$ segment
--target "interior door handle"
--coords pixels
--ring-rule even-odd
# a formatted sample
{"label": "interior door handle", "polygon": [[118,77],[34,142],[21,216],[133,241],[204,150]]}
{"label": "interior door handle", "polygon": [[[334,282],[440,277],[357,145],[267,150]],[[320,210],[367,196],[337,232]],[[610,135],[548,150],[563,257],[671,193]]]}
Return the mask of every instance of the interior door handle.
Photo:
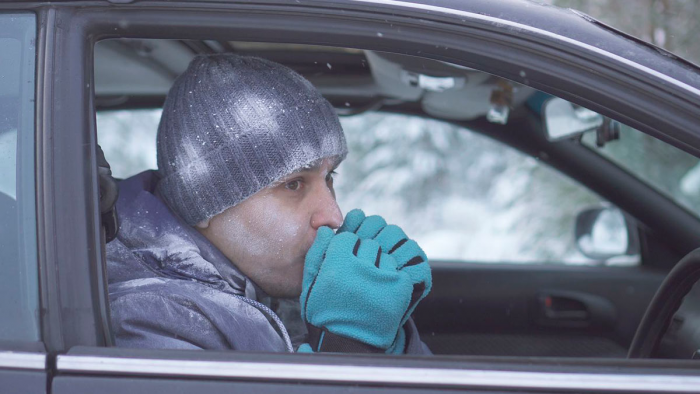
{"label": "interior door handle", "polygon": [[578,292],[551,290],[553,291],[544,291],[538,295],[536,300],[535,323],[540,326],[567,328],[588,328],[592,327],[603,328],[614,328],[617,318],[616,307],[607,299],[596,295]]}
{"label": "interior door handle", "polygon": [[585,303],[574,298],[558,295],[546,294],[548,295],[542,295],[540,299],[542,311],[542,316],[548,319],[555,320],[584,321],[589,319],[590,315]]}

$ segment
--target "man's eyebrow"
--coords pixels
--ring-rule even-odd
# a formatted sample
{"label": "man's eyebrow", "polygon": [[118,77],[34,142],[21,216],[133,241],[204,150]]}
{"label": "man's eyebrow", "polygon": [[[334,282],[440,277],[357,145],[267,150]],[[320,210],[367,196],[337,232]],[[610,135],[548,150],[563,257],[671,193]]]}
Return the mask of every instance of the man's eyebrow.
{"label": "man's eyebrow", "polygon": [[[295,177],[302,173],[315,171],[319,169],[323,162],[323,159],[320,159],[305,166],[294,171],[288,175],[279,179],[271,184],[272,188],[279,185],[287,180]],[[342,161],[340,157],[333,157],[332,160],[333,160],[330,172],[335,171]]]}
{"label": "man's eyebrow", "polygon": [[[319,170],[324,160],[322,159],[311,163],[307,166],[302,167],[292,172],[292,174],[314,171]],[[331,171],[335,170],[340,164],[342,160],[338,157],[330,158],[334,161],[331,164]]]}

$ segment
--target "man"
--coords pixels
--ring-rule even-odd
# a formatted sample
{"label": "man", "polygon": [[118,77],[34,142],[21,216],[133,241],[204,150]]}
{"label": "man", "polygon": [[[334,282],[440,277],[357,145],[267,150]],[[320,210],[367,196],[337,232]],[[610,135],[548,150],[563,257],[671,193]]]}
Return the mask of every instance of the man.
{"label": "man", "polygon": [[409,316],[414,307],[430,291],[431,277],[424,252],[397,227],[389,225],[377,216],[365,217],[360,210],[351,211],[344,222],[333,191],[333,171],[347,154],[345,138],[334,109],[304,78],[284,66],[263,59],[230,55],[197,56],[172,87],[165,102],[157,136],[158,171],[148,171],[122,182],[117,206],[121,225],[118,238],[107,245],[109,288],[113,328],[118,346],[131,347],[265,351],[295,351],[284,324],[269,307],[258,301],[266,297],[300,297],[301,319],[310,332],[300,351],[408,353],[427,353]]}

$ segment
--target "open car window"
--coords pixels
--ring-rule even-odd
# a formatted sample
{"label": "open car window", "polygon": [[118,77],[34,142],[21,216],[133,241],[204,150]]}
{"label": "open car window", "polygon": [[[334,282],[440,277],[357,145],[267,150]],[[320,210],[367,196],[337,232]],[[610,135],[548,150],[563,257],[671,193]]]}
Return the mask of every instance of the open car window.
{"label": "open car window", "polygon": [[[641,231],[632,217],[574,178],[588,176],[585,167],[566,174],[550,164],[547,145],[533,151],[526,146],[532,139],[548,145],[538,120],[543,116],[531,102],[543,93],[486,73],[440,62],[404,57],[393,54],[293,46],[234,43],[242,51],[259,51],[271,60],[286,61],[310,79],[327,96],[340,116],[349,151],[334,177],[335,194],[343,215],[357,207],[399,226],[426,251],[437,284],[413,316],[422,341],[436,354],[500,356],[533,356],[622,358],[634,332],[631,322],[639,317],[659,278],[657,274],[629,268],[644,265],[639,240]],[[148,96],[119,97],[122,87],[106,74],[96,74],[99,107],[96,116],[97,138],[115,177],[127,183],[134,175],[157,168],[156,142],[163,102]],[[301,319],[299,299],[271,298],[261,300],[281,318],[295,350],[306,340],[308,331]],[[98,43],[96,64],[109,64],[110,51],[121,46],[140,49],[142,45],[171,49],[177,42],[146,41]],[[111,289],[121,291],[151,281],[150,277],[128,284],[135,272],[108,271]],[[402,99],[382,99],[382,111],[369,98],[352,95],[363,89],[378,89]],[[432,67],[455,76],[429,79],[413,69]],[[160,230],[147,222],[125,229],[149,236]],[[405,101],[420,100],[421,90],[426,90],[423,112],[400,105]],[[118,240],[108,247],[108,256],[120,256],[124,245]],[[133,211],[139,221],[155,210],[145,205]],[[635,287],[635,297],[615,289]],[[512,94],[511,102],[494,100],[499,95]],[[576,152],[588,152],[584,147],[566,142]],[[156,91],[165,93],[170,86],[161,81]],[[157,258],[162,252],[150,253],[146,244],[147,259]],[[180,249],[164,250],[163,254],[177,256]],[[468,85],[460,76],[467,75],[475,86]]]}
{"label": "open car window", "polygon": [[[590,207],[612,206],[593,192],[543,163],[489,137],[460,126],[420,117],[376,112],[340,118],[348,141],[349,153],[335,177],[338,202],[344,213],[361,206],[368,214],[380,214],[403,229],[420,243],[431,260],[445,260],[458,262],[590,265],[634,265],[640,262],[639,254],[627,254],[628,236],[623,224],[613,221],[594,234],[601,246],[617,254],[603,260],[584,255],[576,244],[575,231],[577,215]],[[116,178],[123,179],[156,167],[156,133],[161,110],[104,111],[97,114],[98,138]]]}

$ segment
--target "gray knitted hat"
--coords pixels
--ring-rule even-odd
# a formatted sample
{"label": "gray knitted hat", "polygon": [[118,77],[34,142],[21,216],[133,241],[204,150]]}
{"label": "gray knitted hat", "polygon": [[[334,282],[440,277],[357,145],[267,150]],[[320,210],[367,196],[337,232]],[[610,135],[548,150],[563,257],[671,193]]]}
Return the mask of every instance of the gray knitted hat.
{"label": "gray knitted hat", "polygon": [[157,191],[173,211],[191,225],[212,217],[237,204],[276,181],[320,159],[330,157],[345,157],[347,150],[344,134],[334,109],[308,81],[287,67],[264,59],[227,54],[196,57],[182,75],[178,77],[167,96],[158,130],[157,141],[158,166],[161,177]]}

